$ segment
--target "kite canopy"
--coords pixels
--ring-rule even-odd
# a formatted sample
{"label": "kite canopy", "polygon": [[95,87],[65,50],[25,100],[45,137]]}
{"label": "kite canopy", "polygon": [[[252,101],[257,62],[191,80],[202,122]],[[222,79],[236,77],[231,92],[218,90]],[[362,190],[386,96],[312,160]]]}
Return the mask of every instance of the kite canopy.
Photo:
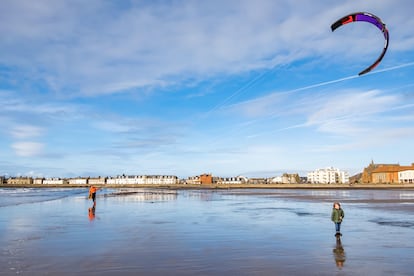
{"label": "kite canopy", "polygon": [[343,17],[331,25],[332,31],[343,25],[353,22],[358,21],[362,21],[370,23],[375,25],[379,29],[380,29],[384,36],[385,42],[383,50],[381,54],[377,60],[371,65],[367,68],[359,73],[359,76],[369,72],[373,69],[380,63],[386,52],[388,47],[389,38],[389,34],[387,29],[385,25],[380,18],[372,14],[365,12],[356,12],[358,13],[353,13]]}

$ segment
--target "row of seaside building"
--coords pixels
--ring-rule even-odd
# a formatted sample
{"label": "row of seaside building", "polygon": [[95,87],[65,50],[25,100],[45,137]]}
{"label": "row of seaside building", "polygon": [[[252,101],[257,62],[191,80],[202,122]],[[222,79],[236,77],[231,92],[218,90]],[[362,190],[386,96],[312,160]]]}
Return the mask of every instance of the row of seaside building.
{"label": "row of seaside building", "polygon": [[414,183],[414,163],[408,166],[402,166],[398,164],[376,164],[372,161],[364,170],[361,177],[361,182],[364,183]]}
{"label": "row of seaside building", "polygon": [[[352,179],[352,183],[379,184],[407,184],[414,183],[414,163],[408,166],[402,166],[399,164],[376,164],[372,161],[368,166],[364,168],[363,172]],[[307,182],[310,183],[350,183],[350,178],[347,172],[331,167],[323,169],[318,169],[307,174]]]}
{"label": "row of seaside building", "polygon": [[[112,185],[166,185],[187,184],[191,185],[216,184],[221,185],[254,184],[278,184],[313,183],[329,184],[350,183],[350,178],[347,172],[331,167],[322,169],[318,169],[307,174],[307,177],[300,177],[298,173],[290,174],[286,173],[280,176],[268,178],[248,178],[243,176],[229,177],[216,177],[211,174],[204,174],[196,176],[192,176],[185,179],[180,179],[176,176],[170,175],[122,175],[114,177],[88,177],[66,178],[43,178],[21,177],[0,177],[0,183],[14,185]],[[409,166],[402,166],[398,164],[376,164],[372,161],[363,171],[358,177],[353,177],[352,183],[368,183],[372,184],[389,183],[414,183],[414,162]]]}
{"label": "row of seaside building", "polygon": [[93,185],[166,185],[187,184],[191,185],[214,184],[234,185],[235,184],[257,184],[280,183],[299,183],[304,180],[300,178],[298,174],[284,174],[280,177],[268,178],[249,178],[241,176],[231,177],[216,177],[209,174],[201,174],[203,175],[189,177],[186,179],[180,179],[176,176],[170,175],[122,175],[114,177],[88,177],[66,178],[43,178],[21,177],[12,177],[8,178],[4,177],[0,177],[0,182],[4,184],[15,185],[72,185],[76,186]]}

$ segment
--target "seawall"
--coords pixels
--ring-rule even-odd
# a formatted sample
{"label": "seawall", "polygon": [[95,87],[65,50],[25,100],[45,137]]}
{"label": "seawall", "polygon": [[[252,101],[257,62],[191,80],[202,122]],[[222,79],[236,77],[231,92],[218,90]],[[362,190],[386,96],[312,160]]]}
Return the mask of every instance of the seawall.
{"label": "seawall", "polygon": [[[130,185],[94,185],[101,188],[148,188],[171,189],[414,189],[414,183],[408,184],[396,184],[391,184],[204,184],[200,185],[182,184],[160,185],[142,185],[138,184]],[[15,184],[12,185],[8,184],[0,185],[1,188],[86,188],[90,185],[72,185],[66,184],[54,185],[40,184],[42,185],[32,184],[28,185],[28,184],[23,185]]]}

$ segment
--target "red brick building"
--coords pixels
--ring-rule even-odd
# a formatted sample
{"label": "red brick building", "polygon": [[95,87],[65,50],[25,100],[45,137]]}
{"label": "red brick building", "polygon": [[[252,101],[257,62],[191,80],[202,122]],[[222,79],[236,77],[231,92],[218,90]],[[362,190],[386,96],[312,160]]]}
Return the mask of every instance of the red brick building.
{"label": "red brick building", "polygon": [[203,174],[201,175],[200,176],[200,184],[212,184],[213,182],[213,178],[211,174]]}
{"label": "red brick building", "polygon": [[362,175],[362,183],[400,183],[398,175],[399,171],[414,170],[414,163],[410,166],[401,166],[398,164],[376,164],[372,161],[368,167],[364,168]]}

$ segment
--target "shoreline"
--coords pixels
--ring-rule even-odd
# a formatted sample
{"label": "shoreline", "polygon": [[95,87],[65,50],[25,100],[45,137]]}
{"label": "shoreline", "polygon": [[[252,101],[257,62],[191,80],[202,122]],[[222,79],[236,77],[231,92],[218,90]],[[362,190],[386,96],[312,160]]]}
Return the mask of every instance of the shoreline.
{"label": "shoreline", "polygon": [[[201,184],[197,185],[185,184],[157,185],[148,185],[136,184],[126,185],[128,184],[120,185],[93,185],[100,188],[142,188],[165,189],[183,190],[200,189],[414,189],[414,183],[409,184],[241,184],[229,184],[225,185],[221,184]],[[70,185],[66,184],[62,185],[53,185],[43,184],[39,185],[33,184],[28,185],[26,184],[2,184],[0,188],[85,188],[85,189],[90,187],[90,185]]]}

